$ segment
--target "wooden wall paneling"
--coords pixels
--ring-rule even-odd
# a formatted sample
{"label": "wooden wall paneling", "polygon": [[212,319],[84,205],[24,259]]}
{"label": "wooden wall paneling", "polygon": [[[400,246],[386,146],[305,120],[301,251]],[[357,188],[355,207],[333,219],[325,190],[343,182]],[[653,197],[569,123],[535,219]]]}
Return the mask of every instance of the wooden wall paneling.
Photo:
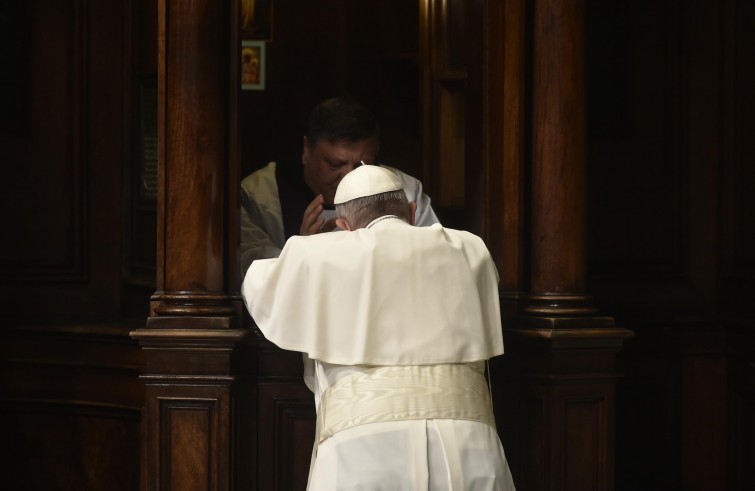
{"label": "wooden wall paneling", "polygon": [[420,1],[392,0],[394,1],[377,1],[378,19],[376,33],[378,38],[377,49],[377,65],[381,68],[378,74],[375,91],[378,100],[370,103],[381,125],[383,137],[379,160],[399,168],[424,182],[422,155],[422,123],[420,106],[419,55],[419,17]]}
{"label": "wooden wall paneling", "polygon": [[[33,42],[20,32],[17,39],[8,40],[19,48],[26,57],[18,68],[20,78],[28,74],[31,101],[23,109],[27,114],[16,123],[15,131],[2,134],[7,160],[15,185],[5,193],[4,209],[24,209],[26,213],[6,214],[4,228],[14,231],[23,239],[6,244],[8,254],[3,254],[4,273],[18,279],[77,282],[87,278],[87,232],[85,228],[87,207],[87,173],[86,129],[88,113],[87,99],[89,31],[89,19],[86,5],[79,1],[69,2],[40,2],[26,7],[6,8],[12,15],[7,21],[25,26],[31,36],[44,32],[48,43]],[[25,119],[29,125],[21,125]]]}
{"label": "wooden wall paneling", "polygon": [[[590,289],[601,307],[628,321],[642,320],[643,316],[663,314],[667,319],[679,311],[704,305],[704,297],[690,275],[689,231],[701,219],[709,223],[710,216],[688,218],[690,175],[684,168],[685,134],[691,129],[683,122],[689,106],[685,107],[685,94],[689,93],[684,81],[684,66],[679,56],[684,30],[679,2],[671,0],[664,2],[606,2],[590,4],[589,81],[589,117],[588,248]],[[664,298],[663,307],[657,302]]]}
{"label": "wooden wall paneling", "polygon": [[124,73],[124,129],[125,133],[123,182],[124,238],[122,266],[124,287],[124,311],[131,316],[144,317],[143,306],[155,289],[157,239],[156,235],[157,153],[157,0],[136,0],[127,4],[124,10],[124,17],[131,27],[129,35],[125,40]]}
{"label": "wooden wall paneling", "polygon": [[702,330],[698,332],[686,333],[683,340],[682,378],[682,438],[680,444],[682,451],[682,488],[686,490],[722,490],[731,489],[727,480],[727,461],[728,391],[728,375],[726,355],[727,339],[719,326],[713,326],[713,330]]}
{"label": "wooden wall paneling", "polygon": [[524,141],[525,133],[525,10],[523,1],[468,3],[467,28],[466,85],[465,182],[465,223],[467,228],[483,237],[498,267],[504,323],[517,316],[518,303],[524,289],[525,265],[525,148]]}
{"label": "wooden wall paneling", "polygon": [[754,382],[751,376],[747,382],[748,389],[736,395],[734,402],[733,416],[735,424],[732,433],[731,473],[730,482],[731,489],[742,491],[750,489],[755,485],[755,476],[753,472],[752,457],[755,452],[752,443],[755,439],[755,423],[752,418],[752,414],[755,413],[755,399],[750,388]]}
{"label": "wooden wall paneling", "polygon": [[17,240],[3,243],[2,282],[13,285],[2,298],[19,322],[29,322],[29,315],[52,322],[113,318],[120,315],[121,297],[120,268],[122,207],[120,186],[124,146],[123,76],[124,40],[130,27],[121,15],[125,2],[72,2],[39,2],[9,9],[3,16],[8,22],[23,27],[23,35],[4,44],[4,50],[12,51],[17,62],[9,73],[18,73],[12,78],[27,81],[14,106],[27,113],[13,115],[14,123],[7,131],[0,130],[10,180],[16,183],[3,197],[4,208],[18,211],[6,215],[4,225],[13,230]]}
{"label": "wooden wall paneling", "polygon": [[517,488],[537,490],[556,489],[613,489],[615,461],[614,457],[616,400],[615,385],[621,374],[617,369],[615,358],[623,343],[625,334],[618,329],[611,340],[605,331],[597,341],[578,328],[573,330],[555,329],[550,339],[526,329],[506,331],[506,354],[494,364],[494,396],[500,433]]}
{"label": "wooden wall paneling", "polygon": [[651,333],[637,333],[635,338],[628,340],[620,356],[620,367],[624,375],[617,384],[616,439],[616,489],[643,489],[651,490],[680,489],[682,453],[680,446],[683,431],[681,414],[683,401],[682,382],[683,377],[681,356],[679,349],[681,336],[665,326],[655,326]]}
{"label": "wooden wall paneling", "polygon": [[137,377],[142,360],[139,348],[127,335],[135,325],[122,320],[120,255],[122,238],[121,184],[125,135],[123,99],[126,44],[131,24],[123,15],[128,2],[74,0],[66,2],[12,2],[0,8],[4,37],[0,52],[12,84],[19,83],[20,91],[1,92],[17,99],[0,128],[0,140],[5,150],[6,178],[14,183],[2,197],[7,221],[2,224],[12,239],[3,241],[2,302],[6,315],[3,327],[2,376],[4,455],[13,455],[4,474],[6,484],[26,489],[95,488],[132,489],[138,486],[140,409],[144,400],[144,389]]}
{"label": "wooden wall paneling", "polygon": [[466,70],[465,15],[466,1],[445,2],[429,1],[421,4],[420,46],[423,125],[423,153],[425,184],[433,201],[433,208],[443,224],[455,228],[466,228],[464,210],[466,176],[464,167],[466,127]]}
{"label": "wooden wall paneling", "polygon": [[728,489],[743,491],[755,486],[755,423],[755,345],[754,326],[751,322],[730,326],[730,336],[729,343],[731,356],[729,358],[728,410],[727,481]]}
{"label": "wooden wall paneling", "polygon": [[[684,66],[678,56],[684,37],[680,2],[592,2],[588,4],[588,201],[588,285],[597,305],[634,330],[638,338],[629,341],[621,359],[625,377],[618,383],[617,434],[617,488],[667,489],[681,486],[682,453],[683,357],[678,350],[683,336],[667,321],[694,298],[701,299],[690,277],[689,251],[684,244],[697,220],[686,217],[690,196],[686,191],[690,176],[684,169],[685,146],[684,101],[692,87],[683,83]],[[710,214],[701,218],[709,224]]]}
{"label": "wooden wall paneling", "polygon": [[[494,59],[499,60],[500,56],[502,30],[494,28],[503,22],[502,8],[486,10],[487,4],[482,2],[467,2],[465,6],[464,24],[465,36],[465,55],[464,60],[465,82],[464,88],[465,106],[463,170],[464,173],[463,192],[464,228],[483,237],[497,265],[501,264],[499,257],[499,250],[490,241],[492,231],[485,228],[485,219],[489,212],[496,213],[488,208],[490,199],[489,192],[498,197],[502,193],[496,193],[499,183],[492,175],[499,166],[491,166],[489,160],[497,157],[493,150],[488,151],[489,139],[485,129],[491,125],[497,135],[501,128],[488,121],[492,112],[494,118],[498,111],[486,111],[488,105],[497,103],[494,95],[501,95],[502,91],[489,91],[491,86],[500,87],[500,78],[491,75],[487,81],[483,75],[487,60],[486,55],[492,51]],[[492,63],[490,70],[498,75],[503,72],[502,63]],[[427,159],[430,166],[431,160]]]}
{"label": "wooden wall paneling", "polygon": [[8,71],[10,84],[25,84],[18,93],[8,93],[9,98],[19,98],[8,106],[14,111],[0,132],[7,180],[14,183],[0,199],[4,210],[2,228],[12,233],[16,240],[3,241],[0,279],[7,287],[2,302],[11,317],[15,317],[25,310],[40,315],[50,311],[40,305],[40,296],[33,293],[36,285],[68,284],[68,289],[47,288],[59,294],[44,300],[55,305],[57,316],[72,316],[88,292],[82,284],[89,280],[87,213],[89,203],[87,134],[89,98],[87,65],[91,38],[88,34],[89,18],[85,3],[79,2],[38,2],[30,5],[3,7],[4,21],[13,26],[4,35],[6,43],[2,50],[18,63]]}
{"label": "wooden wall paneling", "polygon": [[723,104],[724,108],[723,127],[724,142],[723,165],[722,216],[726,220],[723,224],[723,265],[721,273],[721,308],[735,316],[752,318],[749,306],[755,287],[755,255],[752,250],[755,239],[755,195],[752,191],[755,180],[755,173],[750,162],[755,150],[751,136],[755,130],[755,119],[752,115],[755,110],[755,99],[749,89],[755,81],[755,71],[751,62],[754,55],[752,17],[755,13],[752,4],[739,0],[725,1],[724,21],[725,45]]}
{"label": "wooden wall paneling", "polygon": [[743,490],[755,486],[755,431],[753,403],[755,391],[754,359],[755,331],[751,302],[755,289],[755,256],[752,251],[755,240],[755,205],[754,198],[755,174],[750,163],[753,150],[752,134],[755,127],[753,115],[755,99],[748,89],[755,81],[755,67],[752,63],[753,49],[753,4],[739,0],[723,2],[724,59],[723,64],[723,110],[722,201],[720,214],[723,218],[719,302],[719,313],[727,318],[727,331],[731,337],[730,348],[729,424],[728,428],[729,450],[728,473],[730,489]]}
{"label": "wooden wall paneling", "polygon": [[258,480],[258,489],[302,490],[306,488],[313,446],[316,421],[313,394],[301,381],[301,373],[292,380],[273,380],[261,379],[258,386],[259,394],[258,402],[259,406],[259,454],[262,458]]}
{"label": "wooden wall paneling", "polygon": [[0,407],[4,458],[2,464],[3,482],[12,488],[27,489],[105,489],[132,490],[139,486],[139,435],[140,413],[144,398],[144,387],[138,379],[142,358],[138,346],[126,336],[131,326],[78,324],[5,330],[0,345]]}
{"label": "wooden wall paneling", "polygon": [[[596,292],[596,301],[639,334],[624,357],[627,375],[620,385],[619,455],[633,464],[622,465],[618,476],[623,487],[638,483],[658,489],[681,487],[692,489],[728,489],[734,486],[724,472],[736,466],[722,449],[727,438],[735,442],[741,437],[732,433],[726,389],[730,363],[728,318],[748,319],[752,314],[743,309],[752,287],[750,252],[742,252],[752,242],[750,176],[741,164],[740,148],[747,145],[737,127],[748,120],[746,108],[752,97],[738,92],[742,80],[752,80],[749,3],[700,1],[687,2],[592,2],[588,15],[593,37],[588,46],[590,99],[590,185],[590,290]],[[645,398],[661,396],[654,417],[643,418],[635,408],[643,406]],[[700,419],[712,422],[700,428]],[[671,465],[658,463],[664,457]]]}
{"label": "wooden wall paneling", "polygon": [[0,41],[0,59],[5,67],[10,67],[2,81],[2,98],[0,102],[4,110],[0,116],[0,134],[4,136],[29,134],[32,124],[32,105],[31,63],[32,18],[30,4],[21,2],[6,2],[1,8],[2,15]]}
{"label": "wooden wall paneling", "polygon": [[685,275],[690,285],[688,299],[687,316],[712,317],[716,311],[718,288],[717,277],[721,267],[720,263],[721,235],[720,212],[721,208],[722,112],[723,107],[722,90],[724,53],[723,48],[723,4],[708,0],[698,0],[686,3],[679,10],[681,17],[681,44],[686,47],[682,52],[680,65],[683,98],[682,115],[684,119],[682,134],[683,143],[681,159],[683,163],[684,195],[685,245],[682,252],[685,257]]}
{"label": "wooden wall paneling", "polygon": [[303,381],[302,355],[297,352],[281,350],[258,334],[259,338],[257,375],[259,396],[258,401],[258,438],[259,472],[257,480],[258,489],[305,489],[307,481],[314,439],[316,418],[313,393],[307,388]]}
{"label": "wooden wall paneling", "polygon": [[139,411],[125,411],[46,402],[44,403],[4,403],[0,415],[3,420],[3,433],[6,437],[6,458],[2,465],[4,486],[14,489],[38,490],[55,489],[109,489],[123,491],[131,491],[139,488]]}

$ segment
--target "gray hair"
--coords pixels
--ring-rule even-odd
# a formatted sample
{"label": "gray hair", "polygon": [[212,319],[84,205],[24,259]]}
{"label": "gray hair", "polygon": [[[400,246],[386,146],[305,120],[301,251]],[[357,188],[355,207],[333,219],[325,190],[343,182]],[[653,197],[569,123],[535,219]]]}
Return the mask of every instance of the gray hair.
{"label": "gray hair", "polygon": [[338,217],[344,219],[350,224],[353,229],[363,228],[377,218],[387,215],[395,215],[405,221],[409,222],[409,204],[404,190],[398,190],[355,199],[335,206]]}

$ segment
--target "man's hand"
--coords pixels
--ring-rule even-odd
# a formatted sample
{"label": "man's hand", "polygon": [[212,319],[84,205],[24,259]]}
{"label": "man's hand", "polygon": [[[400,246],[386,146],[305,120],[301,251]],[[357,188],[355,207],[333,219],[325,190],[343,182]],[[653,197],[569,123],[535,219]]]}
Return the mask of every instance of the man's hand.
{"label": "man's hand", "polygon": [[320,194],[308,205],[305,211],[300,229],[300,235],[305,236],[312,235],[323,232],[330,232],[336,228],[335,217],[326,222],[322,216],[324,199],[322,195]]}

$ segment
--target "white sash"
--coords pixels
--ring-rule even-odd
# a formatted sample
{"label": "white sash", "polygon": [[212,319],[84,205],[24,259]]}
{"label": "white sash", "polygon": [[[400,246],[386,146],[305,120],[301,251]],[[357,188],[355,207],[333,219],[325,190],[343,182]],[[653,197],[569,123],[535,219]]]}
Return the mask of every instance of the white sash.
{"label": "white sash", "polygon": [[378,422],[418,419],[456,419],[478,421],[495,428],[495,423],[489,391],[485,378],[481,373],[464,364],[444,364],[440,365],[379,367],[369,372],[361,372],[345,377],[326,390],[322,397],[317,417],[316,446],[335,433],[355,426]]}

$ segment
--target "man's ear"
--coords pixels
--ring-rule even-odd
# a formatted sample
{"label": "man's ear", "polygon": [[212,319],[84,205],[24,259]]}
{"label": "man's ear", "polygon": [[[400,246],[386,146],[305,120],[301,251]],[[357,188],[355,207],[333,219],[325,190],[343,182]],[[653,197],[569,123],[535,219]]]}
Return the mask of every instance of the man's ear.
{"label": "man's ear", "polygon": [[352,229],[348,222],[345,219],[341,218],[337,218],[335,222],[337,226],[343,230],[351,231]]}
{"label": "man's ear", "polygon": [[417,207],[417,203],[415,202],[410,202],[409,205],[409,223],[412,225],[416,225],[415,220],[416,211]]}

